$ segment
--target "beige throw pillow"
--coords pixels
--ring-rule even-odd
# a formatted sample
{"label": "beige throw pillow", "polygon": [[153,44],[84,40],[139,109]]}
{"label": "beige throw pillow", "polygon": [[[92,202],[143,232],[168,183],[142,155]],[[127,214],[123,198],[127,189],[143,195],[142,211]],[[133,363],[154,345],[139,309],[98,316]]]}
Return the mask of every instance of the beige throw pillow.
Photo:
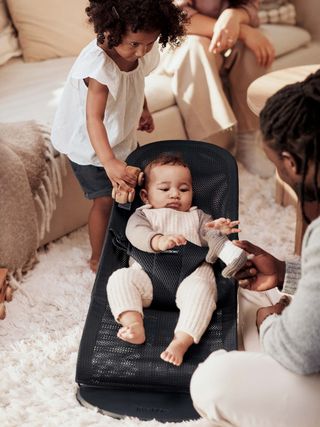
{"label": "beige throw pillow", "polygon": [[18,44],[18,40],[16,36],[15,31],[9,18],[4,0],[0,0],[0,65],[2,65],[6,62],[13,57],[19,56],[21,55],[21,51]]}
{"label": "beige throw pillow", "polygon": [[90,3],[86,0],[7,0],[9,10],[18,33],[20,43],[25,61],[36,61],[59,57],[73,56],[78,55],[81,49],[91,40],[95,37],[92,27],[87,22],[87,16],[85,12],[85,7]]}

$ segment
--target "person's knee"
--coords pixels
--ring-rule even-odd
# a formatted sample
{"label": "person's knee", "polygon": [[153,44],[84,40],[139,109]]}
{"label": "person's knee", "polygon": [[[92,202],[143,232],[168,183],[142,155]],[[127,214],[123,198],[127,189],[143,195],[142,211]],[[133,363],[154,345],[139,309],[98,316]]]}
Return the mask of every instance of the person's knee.
{"label": "person's knee", "polygon": [[189,35],[187,39],[189,49],[193,49],[198,50],[200,46],[204,48],[207,52],[208,51],[210,43],[210,39],[207,37],[196,35]]}
{"label": "person's knee", "polygon": [[128,268],[120,268],[122,269],[115,270],[111,275],[109,278],[107,286],[107,290],[112,293],[114,290],[115,292],[119,291],[119,286],[125,286],[129,281],[129,273]]}
{"label": "person's knee", "polygon": [[238,368],[236,368],[230,355],[224,350],[220,350],[213,353],[201,364],[197,368],[192,377],[190,385],[190,392],[193,403],[198,412],[203,416],[212,420],[217,419],[217,414],[221,411],[218,409],[226,404],[226,396],[230,396],[234,391],[233,379],[236,378]]}

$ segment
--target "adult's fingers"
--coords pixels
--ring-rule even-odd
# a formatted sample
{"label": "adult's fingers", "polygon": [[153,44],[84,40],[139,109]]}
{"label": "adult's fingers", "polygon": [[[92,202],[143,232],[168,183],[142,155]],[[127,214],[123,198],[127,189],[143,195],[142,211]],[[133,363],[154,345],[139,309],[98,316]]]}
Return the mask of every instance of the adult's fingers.
{"label": "adult's fingers", "polygon": [[234,240],[233,243],[240,248],[251,254],[256,255],[258,255],[264,253],[264,251],[259,247],[255,245],[248,241],[244,240]]}

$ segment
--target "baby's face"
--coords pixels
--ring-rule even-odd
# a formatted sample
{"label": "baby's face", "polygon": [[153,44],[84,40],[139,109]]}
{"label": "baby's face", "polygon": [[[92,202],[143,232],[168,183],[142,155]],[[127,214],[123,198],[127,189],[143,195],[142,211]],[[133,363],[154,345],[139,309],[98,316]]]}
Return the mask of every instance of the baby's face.
{"label": "baby's face", "polygon": [[190,170],[186,167],[178,165],[162,165],[158,166],[154,166],[149,173],[149,180],[147,189],[142,190],[141,194],[142,200],[146,203],[151,204],[153,208],[171,208],[180,211],[188,211],[192,204],[192,198],[193,194],[192,189],[192,180]]}

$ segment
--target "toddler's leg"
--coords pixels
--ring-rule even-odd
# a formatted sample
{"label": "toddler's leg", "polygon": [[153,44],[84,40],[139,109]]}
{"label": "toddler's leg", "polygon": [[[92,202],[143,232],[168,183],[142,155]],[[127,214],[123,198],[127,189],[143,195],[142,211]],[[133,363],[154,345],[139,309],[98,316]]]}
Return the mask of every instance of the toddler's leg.
{"label": "toddler's leg", "polygon": [[182,363],[184,355],[190,346],[194,343],[198,343],[201,337],[205,331],[211,319],[213,313],[216,307],[216,284],[213,271],[211,266],[207,264],[203,264],[190,275],[181,282],[178,289],[176,299],[177,305],[180,310],[180,314],[174,334],[174,338],[164,352],[162,352],[160,357],[164,360],[178,366]]}
{"label": "toddler's leg", "polygon": [[118,332],[117,336],[123,340],[135,344],[142,344],[145,340],[145,332],[143,322],[143,307],[147,307],[151,304],[153,291],[151,282],[147,274],[141,269],[130,267],[117,270],[110,276],[107,286],[107,295],[111,311],[116,321],[122,325]]}
{"label": "toddler's leg", "polygon": [[100,197],[93,200],[93,204],[89,214],[88,224],[89,236],[92,252],[90,260],[90,267],[93,272],[96,272],[101,254],[102,249],[105,236],[109,220],[112,204],[112,200],[111,196],[103,196],[105,197]]}

